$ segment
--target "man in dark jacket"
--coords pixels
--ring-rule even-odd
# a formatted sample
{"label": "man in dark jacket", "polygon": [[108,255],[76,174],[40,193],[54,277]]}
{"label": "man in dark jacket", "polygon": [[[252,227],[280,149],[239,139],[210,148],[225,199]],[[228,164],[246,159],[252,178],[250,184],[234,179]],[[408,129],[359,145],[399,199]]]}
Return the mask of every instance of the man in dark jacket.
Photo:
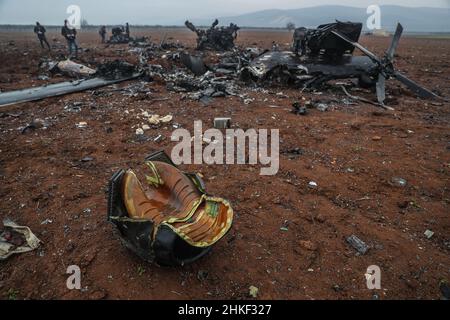
{"label": "man in dark jacket", "polygon": [[100,27],[99,32],[99,33],[101,37],[101,42],[104,43],[105,43],[106,29],[106,25],[105,27],[104,25]]}
{"label": "man in dark jacket", "polygon": [[64,25],[61,30],[61,33],[64,38],[66,38],[68,44],[69,54],[69,59],[70,57],[71,59],[73,51],[75,54],[75,58],[77,58],[77,55],[78,47],[76,43],[76,35],[77,33],[75,29],[68,26],[68,22],[69,21],[65,20]]}
{"label": "man in dark jacket", "polygon": [[128,22],[127,21],[125,29],[125,33],[128,39],[130,36],[130,31]]}
{"label": "man in dark jacket", "polygon": [[40,42],[41,47],[44,48],[44,43],[46,44],[49,50],[51,50],[50,46],[45,36],[46,30],[39,22],[36,22],[36,26],[34,28],[34,33],[36,33]]}

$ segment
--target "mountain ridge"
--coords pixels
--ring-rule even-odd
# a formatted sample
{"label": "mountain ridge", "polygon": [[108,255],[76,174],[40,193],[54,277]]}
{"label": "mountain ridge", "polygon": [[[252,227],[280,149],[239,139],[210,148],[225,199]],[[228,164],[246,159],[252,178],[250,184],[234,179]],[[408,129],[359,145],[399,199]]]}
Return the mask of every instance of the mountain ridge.
{"label": "mountain ridge", "polygon": [[[355,7],[336,5],[323,5],[319,6],[295,9],[268,9],[234,16],[218,17],[219,21],[221,25],[228,25],[231,21],[242,27],[266,27],[281,28],[285,27],[288,22],[292,22],[297,26],[314,27],[321,24],[335,21],[335,20],[363,22],[365,31],[367,29],[366,22],[370,15],[366,13],[366,8]],[[450,32],[450,8],[416,7],[407,7],[390,5],[380,6],[381,12],[381,24],[382,28],[390,31],[394,30],[397,22],[401,22],[404,27],[406,32]],[[214,19],[192,19],[192,23],[200,25],[210,25]]]}

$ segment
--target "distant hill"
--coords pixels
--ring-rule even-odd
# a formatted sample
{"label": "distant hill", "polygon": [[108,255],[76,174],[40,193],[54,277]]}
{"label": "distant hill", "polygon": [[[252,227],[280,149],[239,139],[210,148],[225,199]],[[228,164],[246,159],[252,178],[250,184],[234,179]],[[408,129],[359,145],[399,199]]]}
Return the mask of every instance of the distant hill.
{"label": "distant hill", "polygon": [[[283,10],[276,9],[260,11],[231,17],[219,17],[220,24],[223,25],[233,22],[242,27],[262,27],[281,28],[285,27],[288,22],[292,22],[297,26],[315,27],[320,24],[325,23],[332,22],[336,19],[346,21],[357,21],[365,23],[369,15],[366,12],[366,8],[360,8],[344,6],[319,6],[299,9]],[[394,30],[398,21],[402,23],[406,32],[450,32],[450,8],[432,8],[426,7],[414,8],[398,6],[381,6],[381,20],[382,28],[389,30]],[[194,23],[200,25],[210,25],[214,19],[214,16],[210,20],[202,19],[193,19]]]}

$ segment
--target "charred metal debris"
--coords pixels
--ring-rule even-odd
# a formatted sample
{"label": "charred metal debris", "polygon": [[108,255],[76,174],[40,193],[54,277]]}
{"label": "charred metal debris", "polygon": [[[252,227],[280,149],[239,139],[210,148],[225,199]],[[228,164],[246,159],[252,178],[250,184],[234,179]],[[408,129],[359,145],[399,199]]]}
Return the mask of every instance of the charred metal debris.
{"label": "charred metal debris", "polygon": [[217,197],[210,196],[206,191],[206,186],[199,174],[180,171],[164,151],[159,151],[148,156],[145,160],[141,170],[145,171],[145,181],[142,185],[135,171],[131,169],[118,171],[111,177],[108,188],[108,211],[107,218],[117,229],[124,245],[144,260],[157,263],[164,266],[181,266],[198,260],[210,251],[216,242],[223,238],[231,228],[233,217],[233,209],[227,200]]}
{"label": "charred metal debris", "polygon": [[107,43],[112,44],[124,44],[128,43],[134,39],[130,36],[129,30],[127,27],[121,26],[116,26],[111,29],[111,34],[110,38],[107,42]]}
{"label": "charred metal debris", "polygon": [[115,80],[123,78],[129,77],[138,72],[138,70],[135,65],[132,64],[125,61],[115,60],[110,62],[106,62],[98,66],[96,73],[96,75],[107,80]]}
{"label": "charred metal debris", "polygon": [[206,29],[201,29],[194,26],[191,22],[187,21],[185,23],[186,27],[197,34],[197,50],[210,50],[225,51],[230,50],[235,47],[234,41],[237,37],[237,33],[240,28],[236,24],[230,23],[230,25],[225,27],[218,27],[219,21],[216,19],[213,23],[210,28]]}

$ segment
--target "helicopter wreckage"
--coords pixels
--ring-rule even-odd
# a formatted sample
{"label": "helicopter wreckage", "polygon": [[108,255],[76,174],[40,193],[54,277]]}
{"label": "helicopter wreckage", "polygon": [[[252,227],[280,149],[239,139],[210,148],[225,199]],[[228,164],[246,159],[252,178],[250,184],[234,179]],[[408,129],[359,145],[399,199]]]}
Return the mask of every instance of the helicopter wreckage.
{"label": "helicopter wreckage", "polygon": [[[269,86],[273,84],[290,85],[303,90],[307,88],[317,88],[328,81],[343,79],[358,79],[358,85],[364,88],[375,88],[377,101],[351,96],[343,86],[344,91],[350,98],[367,102],[389,109],[385,104],[386,96],[386,80],[395,79],[401,82],[415,94],[422,98],[435,98],[444,99],[433,92],[421,86],[394,68],[394,57],[404,27],[398,24],[391,43],[384,56],[380,58],[358,43],[362,28],[362,23],[336,21],[332,23],[321,25],[314,29],[299,28],[294,31],[292,51],[279,51],[276,47],[265,51],[258,48],[237,48],[234,43],[239,27],[233,24],[228,27],[217,27],[217,19],[208,30],[198,29],[187,20],[186,26],[197,33],[198,37],[197,49],[195,53],[189,53],[182,47],[175,47],[168,53],[161,47],[130,43],[130,51],[139,53],[139,66],[131,66],[134,72],[116,74],[116,65],[108,65],[105,70],[111,69],[114,75],[114,79],[101,72],[87,75],[81,72],[90,69],[78,64],[69,64],[71,71],[76,73],[77,81],[56,84],[16,91],[0,93],[0,106],[29,101],[91,89],[117,82],[135,79],[145,79],[149,81],[155,78],[164,79],[168,90],[180,92],[207,104],[212,98],[230,95],[240,96],[245,101],[245,94],[240,94],[240,86],[245,84],[255,87]],[[170,59],[172,63],[171,67],[165,69],[161,66],[148,63],[148,56],[159,56],[164,59]],[[207,64],[204,59],[207,53],[203,50],[215,50],[217,59],[215,64]],[[355,48],[359,49],[364,55],[354,55]],[[59,69],[63,69],[66,64],[58,64]]]}
{"label": "helicopter wreckage", "polygon": [[240,28],[236,24],[230,23],[230,25],[225,27],[218,27],[219,21],[216,19],[208,29],[203,29],[195,27],[188,19],[185,23],[186,27],[197,35],[197,50],[210,50],[225,51],[233,49],[235,45],[234,41],[237,37],[237,33]]}
{"label": "helicopter wreckage", "polygon": [[[362,87],[375,87],[379,105],[383,106],[386,98],[385,85],[387,79],[396,79],[402,83],[418,96],[422,98],[440,98],[437,94],[421,86],[395,69],[393,62],[396,49],[403,31],[402,25],[398,24],[390,46],[383,57],[379,57],[358,43],[362,28],[362,23],[344,22],[338,22],[321,25],[315,29],[297,28],[294,34],[293,45],[293,51],[267,51],[257,57],[241,70],[241,79],[258,83],[273,82],[297,85],[302,88],[317,87],[328,81],[333,80],[352,78],[358,79],[358,84]],[[361,56],[354,56],[353,52],[356,47],[365,55]]]}

